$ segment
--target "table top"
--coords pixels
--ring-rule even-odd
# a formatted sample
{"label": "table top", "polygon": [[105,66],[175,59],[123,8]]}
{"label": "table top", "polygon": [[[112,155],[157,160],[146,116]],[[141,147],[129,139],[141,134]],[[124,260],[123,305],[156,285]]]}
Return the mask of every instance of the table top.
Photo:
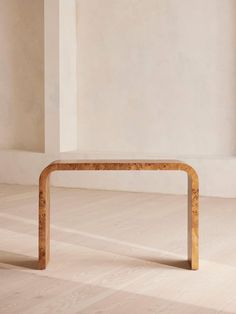
{"label": "table top", "polygon": [[86,164],[92,164],[90,163],[102,164],[107,163],[112,164],[116,163],[121,164],[167,164],[179,163],[184,164],[185,162],[178,160],[168,159],[164,160],[160,159],[118,159],[112,160],[114,159],[96,159],[98,160],[91,159],[88,159],[84,160],[57,160],[52,163],[61,164]]}

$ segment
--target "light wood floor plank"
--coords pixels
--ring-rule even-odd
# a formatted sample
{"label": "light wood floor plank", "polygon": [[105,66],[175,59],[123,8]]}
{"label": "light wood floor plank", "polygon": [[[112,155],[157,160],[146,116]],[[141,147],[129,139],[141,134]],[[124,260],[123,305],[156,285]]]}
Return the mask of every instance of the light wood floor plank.
{"label": "light wood floor plank", "polygon": [[196,272],[188,271],[185,264],[187,231],[186,226],[186,196],[163,195],[153,194],[54,188],[52,192],[52,259],[46,272],[36,270],[37,246],[37,187],[0,185],[0,314],[7,314],[53,314],[59,313],[73,314],[77,313],[88,314],[123,314],[138,313],[191,314],[236,313],[236,252],[235,248],[236,238],[235,228],[236,216],[236,199],[201,198],[200,233],[200,270]]}

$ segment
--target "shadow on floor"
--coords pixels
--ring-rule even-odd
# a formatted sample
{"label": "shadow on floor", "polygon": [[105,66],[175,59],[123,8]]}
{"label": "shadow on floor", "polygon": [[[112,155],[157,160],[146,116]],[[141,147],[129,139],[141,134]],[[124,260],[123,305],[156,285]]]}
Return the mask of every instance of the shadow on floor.
{"label": "shadow on floor", "polygon": [[78,267],[82,268],[86,267],[89,271],[90,267],[93,268],[95,264],[97,268],[101,265],[102,268],[107,267],[115,267],[124,266],[135,269],[139,268],[154,269],[161,268],[176,269],[189,270],[190,268],[189,262],[184,260],[169,258],[152,258],[145,256],[146,257],[141,256],[133,258],[130,256],[121,254],[120,257],[115,259],[108,256],[104,257],[105,256],[98,256],[91,258],[87,258],[83,256],[74,255],[74,263],[81,266]]}
{"label": "shadow on floor", "polygon": [[38,269],[38,262],[37,258],[15,253],[4,251],[0,251],[0,263],[7,264],[14,266],[22,267],[32,269]]}
{"label": "shadow on floor", "polygon": [[[4,251],[0,251],[0,263],[20,267],[36,270],[38,269],[38,259],[34,257],[27,256],[22,254],[18,254],[11,252]],[[150,263],[148,267],[171,267],[183,269],[190,269],[190,265],[188,261],[178,259],[164,258],[152,258],[145,256],[136,257],[136,263],[130,259],[129,263],[134,267],[137,267],[137,260],[141,260]],[[99,259],[91,260],[86,260],[87,267],[91,262],[91,266],[95,264],[97,265],[100,263],[104,265],[110,262],[108,258],[100,260]],[[118,259],[117,263],[121,265],[125,261],[119,261]],[[79,260],[84,262],[84,257]],[[114,264],[114,259],[112,263]]]}
{"label": "shadow on floor", "polygon": [[191,269],[189,261],[185,260],[176,259],[166,258],[154,258],[142,257],[138,257],[141,259],[146,261],[163,265],[177,268],[186,269]]}

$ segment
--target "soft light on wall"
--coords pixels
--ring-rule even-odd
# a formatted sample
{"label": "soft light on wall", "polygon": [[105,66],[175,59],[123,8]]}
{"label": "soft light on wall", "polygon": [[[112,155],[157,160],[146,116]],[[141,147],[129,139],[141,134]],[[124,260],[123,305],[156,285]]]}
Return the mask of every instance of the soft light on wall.
{"label": "soft light on wall", "polygon": [[[236,0],[168,0],[121,0],[117,1],[105,0],[3,0],[0,4],[0,39],[5,44],[0,47],[2,58],[0,80],[1,87],[0,124],[0,183],[37,184],[39,174],[44,166],[56,159],[140,159],[178,158],[192,165],[199,173],[201,194],[229,197],[236,197],[236,160],[235,156],[236,128],[235,103],[236,99],[235,50],[235,18]],[[76,175],[67,174],[55,175],[52,181],[55,185],[60,185],[87,188],[172,193],[185,193],[185,181],[176,176],[160,173],[101,173],[97,174],[84,172]]]}
{"label": "soft light on wall", "polygon": [[236,57],[236,2],[232,0],[197,0],[166,1],[158,0],[142,1],[78,0],[78,110],[78,148],[83,151],[152,153],[156,155],[207,156],[230,156],[236,154]]}
{"label": "soft light on wall", "polygon": [[0,97],[1,101],[0,110],[0,148],[5,149],[15,149],[33,151],[44,151],[44,47],[43,14],[44,8],[42,0],[36,0],[32,1],[24,0],[0,0],[0,54],[1,58],[0,65]]}

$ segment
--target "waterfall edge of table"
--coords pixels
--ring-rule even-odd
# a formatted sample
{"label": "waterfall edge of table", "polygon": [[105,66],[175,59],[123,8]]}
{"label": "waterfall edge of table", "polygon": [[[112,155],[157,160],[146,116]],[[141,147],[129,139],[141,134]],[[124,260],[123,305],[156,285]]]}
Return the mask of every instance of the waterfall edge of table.
{"label": "waterfall edge of table", "polygon": [[181,161],[175,160],[77,160],[60,160],[52,162],[42,172],[39,179],[39,269],[46,269],[50,256],[50,173],[57,171],[158,171],[183,171],[187,173],[188,179],[188,262],[189,260],[191,270],[197,270],[199,267],[199,210],[199,185],[198,176],[195,170],[189,165]]}

